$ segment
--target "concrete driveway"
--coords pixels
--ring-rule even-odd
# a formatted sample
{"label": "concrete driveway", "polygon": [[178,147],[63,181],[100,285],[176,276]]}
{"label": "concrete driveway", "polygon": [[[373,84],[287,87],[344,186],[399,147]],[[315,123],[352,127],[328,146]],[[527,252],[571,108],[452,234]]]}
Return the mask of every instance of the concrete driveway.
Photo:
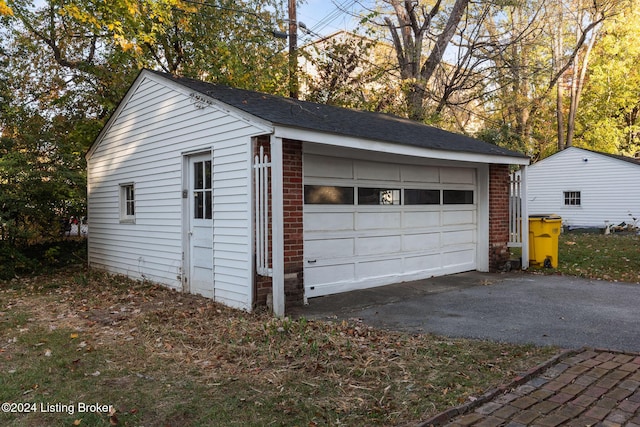
{"label": "concrete driveway", "polygon": [[295,308],[289,313],[294,316],[303,316],[309,319],[340,319],[359,318],[371,326],[413,333],[433,333],[446,336],[484,339],[516,343],[532,343],[538,345],[553,345],[565,348],[591,347],[624,351],[640,351],[640,284],[615,283],[560,276],[549,276],[521,273],[493,274],[470,272],[460,274],[310,299],[307,306]]}

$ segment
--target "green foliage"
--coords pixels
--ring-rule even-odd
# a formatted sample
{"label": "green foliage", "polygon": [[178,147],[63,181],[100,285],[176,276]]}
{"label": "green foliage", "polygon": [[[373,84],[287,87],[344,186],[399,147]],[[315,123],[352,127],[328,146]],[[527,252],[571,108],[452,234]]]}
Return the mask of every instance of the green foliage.
{"label": "green foliage", "polygon": [[593,279],[634,283],[640,283],[640,237],[634,233],[614,233],[607,235],[596,233],[581,232],[578,230],[561,234],[559,240],[558,268],[535,270],[547,274],[559,274],[571,275]]}
{"label": "green foliage", "polygon": [[86,240],[82,239],[67,239],[65,240],[52,240],[47,242],[22,246],[14,246],[4,241],[0,241],[0,280],[9,280],[21,276],[34,274],[61,268],[75,264],[86,264]]}
{"label": "green foliage", "polygon": [[604,35],[596,47],[581,107],[579,111],[578,130],[578,138],[576,145],[605,152],[632,156],[640,151],[640,70],[637,65],[640,61],[640,47],[634,38],[640,30],[640,11],[636,10],[625,10],[604,28]]}
{"label": "green foliage", "polygon": [[[83,0],[31,2],[27,0],[8,0],[11,14],[3,13],[5,2],[0,2],[0,208],[0,244],[7,263],[5,276],[32,269],[21,248],[59,236],[61,218],[86,216],[86,173],[85,154],[141,68],[163,69],[168,72],[241,87],[283,94],[287,84],[286,55],[280,54],[285,42],[274,38],[270,32],[278,28],[275,17],[282,16],[282,0],[221,0],[201,3],[172,0],[120,0],[101,2]],[[49,264],[60,255],[53,249],[38,255],[45,258],[32,262]]]}
{"label": "green foliage", "polygon": [[479,139],[498,146],[516,151],[523,152],[523,153],[527,151],[526,145],[523,141],[520,135],[514,132],[509,125],[505,124],[497,128],[486,128],[480,131],[476,136]]}

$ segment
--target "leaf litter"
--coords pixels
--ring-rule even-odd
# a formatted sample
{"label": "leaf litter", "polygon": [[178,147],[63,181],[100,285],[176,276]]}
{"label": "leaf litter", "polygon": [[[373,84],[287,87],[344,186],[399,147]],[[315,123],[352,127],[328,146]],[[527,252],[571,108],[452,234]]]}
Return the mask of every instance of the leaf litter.
{"label": "leaf litter", "polygon": [[[117,409],[121,422],[130,416],[149,424],[177,415],[175,397],[166,390],[190,381],[206,392],[210,400],[233,424],[258,425],[265,420],[303,425],[335,425],[340,424],[395,425],[418,421],[449,407],[473,400],[488,389],[504,383],[555,353],[554,349],[400,333],[372,328],[356,318],[345,321],[313,321],[305,319],[277,318],[259,310],[249,313],[228,308],[202,297],[180,293],[155,285],[100,273],[69,271],[54,276],[29,279],[14,284],[12,289],[0,288],[0,310],[4,312],[26,311],[30,315],[29,328],[41,325],[46,332],[71,331],[65,335],[79,354],[117,348],[119,352],[109,353],[109,368],[84,372],[85,377],[124,387],[137,381],[143,381],[154,396],[153,403],[165,406],[163,414],[132,402]],[[3,336],[2,357],[17,349],[6,341],[16,329]],[[69,370],[82,369],[82,356],[69,363]],[[86,280],[73,280],[74,274],[86,274]],[[198,413],[189,415],[195,419],[206,416]],[[158,369],[151,360],[160,360]]]}

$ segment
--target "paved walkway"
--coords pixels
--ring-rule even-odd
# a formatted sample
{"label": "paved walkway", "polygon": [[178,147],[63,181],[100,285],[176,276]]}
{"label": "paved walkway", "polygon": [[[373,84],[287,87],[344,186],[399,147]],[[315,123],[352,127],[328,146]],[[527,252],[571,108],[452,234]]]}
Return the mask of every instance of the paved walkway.
{"label": "paved walkway", "polygon": [[488,392],[476,401],[449,410],[421,424],[421,427],[440,426],[458,427],[463,426],[486,427],[506,426],[511,427],[534,426],[549,427],[560,426],[612,426],[640,427],[640,353],[624,353],[602,350],[583,349],[576,351],[569,351],[517,379],[510,385]]}

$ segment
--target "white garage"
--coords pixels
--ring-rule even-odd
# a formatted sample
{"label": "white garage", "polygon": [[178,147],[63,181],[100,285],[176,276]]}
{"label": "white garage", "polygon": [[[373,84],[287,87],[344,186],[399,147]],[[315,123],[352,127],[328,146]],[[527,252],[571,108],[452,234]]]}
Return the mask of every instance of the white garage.
{"label": "white garage", "polygon": [[[471,270],[497,270],[508,258],[510,165],[529,165],[527,156],[475,139],[388,114],[352,110],[218,85],[143,69],[87,154],[88,204],[92,230],[88,247],[89,266],[165,285],[178,290],[204,295],[224,304],[248,310],[271,303],[275,314],[285,315],[285,306],[302,303],[310,297]],[[528,231],[522,230],[524,253]]]}
{"label": "white garage", "polygon": [[472,270],[476,269],[478,233],[477,177],[476,168],[378,162],[311,154],[304,154],[304,291],[307,298],[397,282]]}

